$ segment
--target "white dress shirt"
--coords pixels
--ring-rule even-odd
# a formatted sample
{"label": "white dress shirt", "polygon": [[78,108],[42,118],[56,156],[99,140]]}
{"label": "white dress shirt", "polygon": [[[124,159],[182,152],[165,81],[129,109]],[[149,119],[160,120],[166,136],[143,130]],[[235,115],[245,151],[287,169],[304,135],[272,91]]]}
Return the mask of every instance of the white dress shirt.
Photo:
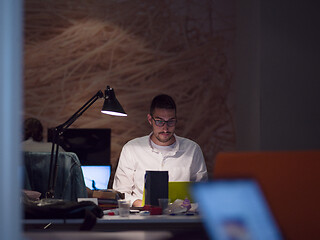
{"label": "white dress shirt", "polygon": [[169,181],[206,181],[208,177],[207,174],[207,170],[203,155],[200,146],[191,140],[174,135],[176,140],[175,144],[171,146],[171,148],[164,151],[160,151],[151,144],[151,133],[150,135],[134,139],[125,144],[121,153],[112,188],[125,194],[125,198],[131,200],[131,204],[138,199],[142,199],[143,195],[145,173],[147,170],[160,171],[168,171],[169,177]]}

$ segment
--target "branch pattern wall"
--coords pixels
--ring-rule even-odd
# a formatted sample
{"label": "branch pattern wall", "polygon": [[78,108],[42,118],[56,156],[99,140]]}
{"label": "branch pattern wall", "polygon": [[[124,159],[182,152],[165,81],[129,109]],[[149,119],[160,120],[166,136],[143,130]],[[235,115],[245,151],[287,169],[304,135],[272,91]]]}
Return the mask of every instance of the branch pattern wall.
{"label": "branch pattern wall", "polygon": [[112,128],[111,162],[115,165],[122,147],[130,139],[148,134],[150,130],[146,118],[152,98],[157,94],[166,93],[173,96],[178,106],[178,119],[177,134],[190,138],[198,142],[204,153],[209,171],[212,171],[214,157],[219,151],[233,149],[235,142],[235,133],[233,121],[232,84],[233,66],[232,52],[234,35],[233,1],[228,1],[228,10],[221,11],[225,5],[221,5],[223,1],[208,0],[204,1],[183,0],[179,1],[137,0],[123,1],[85,0],[81,1],[59,0],[26,0],[25,5],[25,63],[24,98],[25,102],[24,117],[35,117],[41,120],[45,128],[56,126],[63,122],[100,89],[104,90],[107,85],[113,87],[119,100],[128,114],[127,119],[108,116],[99,113],[103,101],[98,101],[80,118],[71,126],[81,128]]}

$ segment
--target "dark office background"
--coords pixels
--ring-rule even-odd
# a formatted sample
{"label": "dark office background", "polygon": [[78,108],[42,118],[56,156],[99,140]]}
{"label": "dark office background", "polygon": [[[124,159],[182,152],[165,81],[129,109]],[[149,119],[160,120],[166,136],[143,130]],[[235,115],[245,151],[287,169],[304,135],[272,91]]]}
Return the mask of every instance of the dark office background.
{"label": "dark office background", "polygon": [[55,1],[25,0],[25,42],[24,117],[38,117],[46,128],[60,125],[99,90],[109,85],[115,89],[115,93],[128,114],[127,118],[110,117],[99,113],[103,101],[99,101],[72,125],[76,128],[108,128],[112,129],[111,142],[111,163],[116,164],[123,144],[132,138],[148,134],[150,130],[146,118],[151,98],[160,93],[170,93],[177,101],[179,122],[176,134],[193,139],[202,147],[210,173],[216,154],[221,151],[238,150],[276,150],[319,149],[320,118],[319,99],[319,16],[317,12],[319,5],[316,1],[254,1],[219,0],[193,1],[101,1]]}

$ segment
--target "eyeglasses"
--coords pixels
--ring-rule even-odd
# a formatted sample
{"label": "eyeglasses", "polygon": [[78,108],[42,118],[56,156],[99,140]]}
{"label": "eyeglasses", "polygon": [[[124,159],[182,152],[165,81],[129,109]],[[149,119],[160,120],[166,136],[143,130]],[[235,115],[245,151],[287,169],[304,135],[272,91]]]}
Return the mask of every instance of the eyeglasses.
{"label": "eyeglasses", "polygon": [[163,120],[158,120],[154,119],[154,117],[151,118],[155,121],[155,125],[159,127],[163,127],[166,123],[168,127],[172,127],[176,125],[177,121],[177,119],[171,119],[167,121]]}

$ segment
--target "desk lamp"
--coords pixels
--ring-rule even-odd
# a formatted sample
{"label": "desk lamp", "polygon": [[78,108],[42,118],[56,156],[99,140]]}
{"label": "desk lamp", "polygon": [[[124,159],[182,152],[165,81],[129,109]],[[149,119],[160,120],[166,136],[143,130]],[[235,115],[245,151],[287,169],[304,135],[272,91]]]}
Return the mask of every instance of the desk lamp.
{"label": "desk lamp", "polygon": [[54,198],[54,193],[58,167],[59,142],[60,137],[68,127],[82,115],[96,100],[100,98],[105,98],[104,103],[101,112],[105,114],[116,116],[127,116],[127,115],[118,101],[115,96],[114,90],[108,86],[105,91],[105,94],[100,90],[89,100],[76,112],[64,123],[58,126],[53,129],[52,148],[51,152],[50,167],[49,175],[48,190],[46,193],[46,198]]}

